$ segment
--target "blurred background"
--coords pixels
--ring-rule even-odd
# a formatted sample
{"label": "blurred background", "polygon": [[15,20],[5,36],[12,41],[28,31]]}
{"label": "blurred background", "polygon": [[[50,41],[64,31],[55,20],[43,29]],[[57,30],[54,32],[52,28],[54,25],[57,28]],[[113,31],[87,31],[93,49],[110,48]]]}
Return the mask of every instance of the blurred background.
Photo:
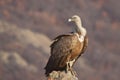
{"label": "blurred background", "polygon": [[67,19],[73,15],[75,14],[79,15],[82,19],[83,25],[87,30],[89,39],[89,45],[86,51],[76,63],[74,67],[74,68],[77,72],[78,76],[80,80],[119,80],[120,78],[120,23],[120,0],[0,0],[0,80],[46,80],[44,73],[44,69],[43,69],[47,62],[50,55],[50,48],[49,48],[52,39],[61,34],[65,34],[71,32],[72,28],[71,25],[68,24]]}

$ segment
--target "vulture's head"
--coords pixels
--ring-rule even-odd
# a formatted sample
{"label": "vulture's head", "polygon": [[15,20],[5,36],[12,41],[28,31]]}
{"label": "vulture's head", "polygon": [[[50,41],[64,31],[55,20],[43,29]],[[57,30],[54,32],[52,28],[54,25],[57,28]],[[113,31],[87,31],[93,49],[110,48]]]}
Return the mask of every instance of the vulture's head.
{"label": "vulture's head", "polygon": [[77,15],[73,15],[72,17],[68,19],[68,22],[81,22],[81,20],[79,16]]}
{"label": "vulture's head", "polygon": [[72,29],[74,30],[79,33],[81,33],[84,37],[86,34],[86,30],[87,29],[83,28],[81,21],[81,18],[77,15],[73,15],[72,17],[68,19],[68,22],[73,22],[77,25]]}

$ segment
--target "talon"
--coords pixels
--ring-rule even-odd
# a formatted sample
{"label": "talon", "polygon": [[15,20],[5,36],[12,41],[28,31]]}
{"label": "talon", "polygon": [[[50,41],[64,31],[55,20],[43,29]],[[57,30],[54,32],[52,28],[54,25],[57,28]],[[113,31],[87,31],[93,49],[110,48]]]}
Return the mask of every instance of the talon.
{"label": "talon", "polygon": [[75,76],[77,75],[75,71],[71,68],[70,70],[72,75]]}

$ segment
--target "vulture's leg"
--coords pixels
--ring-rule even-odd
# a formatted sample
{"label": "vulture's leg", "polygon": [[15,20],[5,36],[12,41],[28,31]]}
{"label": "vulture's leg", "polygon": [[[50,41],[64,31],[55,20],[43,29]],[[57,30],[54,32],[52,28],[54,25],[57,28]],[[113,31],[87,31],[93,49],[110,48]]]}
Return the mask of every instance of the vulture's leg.
{"label": "vulture's leg", "polygon": [[76,73],[72,68],[73,65],[75,61],[75,59],[71,60],[73,61],[69,61],[69,70],[70,70],[72,75],[75,76],[76,74]]}
{"label": "vulture's leg", "polygon": [[66,68],[66,72],[68,72],[70,68],[69,63],[70,62],[66,62],[67,66]]}
{"label": "vulture's leg", "polygon": [[75,63],[75,58],[74,60],[66,62],[67,65],[66,72],[70,71],[73,76],[77,75],[76,74],[74,70],[72,68],[74,61]]}
{"label": "vulture's leg", "polygon": [[70,59],[71,55],[68,55],[67,57],[66,68],[66,72],[70,71]]}

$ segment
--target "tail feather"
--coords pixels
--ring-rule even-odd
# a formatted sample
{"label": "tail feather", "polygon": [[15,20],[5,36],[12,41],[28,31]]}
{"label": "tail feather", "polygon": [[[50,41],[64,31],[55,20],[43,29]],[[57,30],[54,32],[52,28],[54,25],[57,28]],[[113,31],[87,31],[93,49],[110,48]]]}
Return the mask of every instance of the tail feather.
{"label": "tail feather", "polygon": [[48,76],[50,72],[51,73],[54,69],[55,71],[58,65],[58,60],[54,58],[51,56],[50,57],[46,66],[44,69],[47,71],[45,73],[47,77]]}
{"label": "tail feather", "polygon": [[45,75],[48,76],[50,75],[48,74],[55,70],[56,71],[61,70],[59,71],[64,70],[65,70],[65,67],[67,66],[61,66],[63,67],[60,66],[62,57],[60,58],[56,58],[52,56],[51,55],[46,66],[44,69],[46,70]]}

